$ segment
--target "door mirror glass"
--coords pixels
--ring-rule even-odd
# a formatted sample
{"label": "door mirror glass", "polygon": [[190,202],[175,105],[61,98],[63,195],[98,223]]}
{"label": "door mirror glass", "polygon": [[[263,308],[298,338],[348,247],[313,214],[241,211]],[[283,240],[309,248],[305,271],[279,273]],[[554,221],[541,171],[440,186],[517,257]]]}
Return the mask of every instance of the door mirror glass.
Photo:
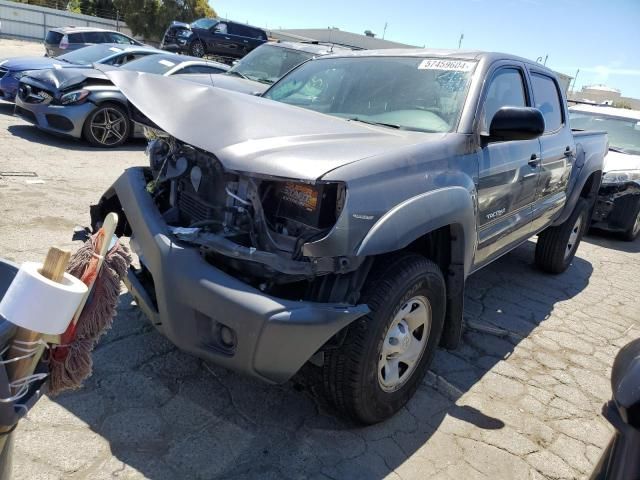
{"label": "door mirror glass", "polygon": [[502,107],[496,112],[491,121],[489,132],[490,141],[499,141],[528,140],[537,138],[542,135],[545,129],[545,123],[543,115],[538,109],[529,107]]}

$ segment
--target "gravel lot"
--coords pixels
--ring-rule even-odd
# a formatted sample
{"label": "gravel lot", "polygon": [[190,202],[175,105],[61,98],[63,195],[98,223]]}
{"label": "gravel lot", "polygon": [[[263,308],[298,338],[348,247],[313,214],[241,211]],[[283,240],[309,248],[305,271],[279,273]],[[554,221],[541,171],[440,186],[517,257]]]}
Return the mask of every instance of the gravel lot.
{"label": "gravel lot", "polygon": [[[335,418],[327,407],[295,383],[269,387],[181,353],[151,328],[123,291],[114,327],[94,353],[95,372],[83,390],[51,399],[43,398],[17,430],[14,479],[264,478],[363,479],[392,478],[497,479],[584,478],[592,470],[613,429],[600,415],[602,404],[610,398],[609,373],[617,349],[640,335],[639,303],[640,242],[626,243],[603,233],[586,237],[570,270],[558,276],[543,275],[532,267],[534,243],[530,242],[470,278],[465,310],[467,326],[462,346],[456,352],[438,351],[432,371],[407,407],[387,423],[361,429]],[[74,225],[88,225],[88,205],[96,200],[125,167],[144,163],[144,143],[133,143],[114,151],[97,150],[79,142],[49,136],[12,116],[12,105],[0,103],[0,171],[33,171],[38,178],[6,176],[0,179],[0,256],[16,261],[41,260],[50,245],[78,248],[70,239]],[[0,55],[42,54],[41,45],[0,39]]]}

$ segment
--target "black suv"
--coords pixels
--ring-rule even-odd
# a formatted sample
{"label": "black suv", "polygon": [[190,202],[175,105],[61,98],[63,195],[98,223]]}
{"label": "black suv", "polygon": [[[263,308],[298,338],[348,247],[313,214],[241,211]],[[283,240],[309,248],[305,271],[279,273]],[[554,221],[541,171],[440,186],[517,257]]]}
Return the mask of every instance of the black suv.
{"label": "black suv", "polygon": [[221,19],[202,18],[190,24],[174,21],[165,32],[160,48],[174,52],[185,53],[197,57],[209,55],[232,59],[241,58],[253,49],[267,41],[267,36],[264,30],[247,25]]}

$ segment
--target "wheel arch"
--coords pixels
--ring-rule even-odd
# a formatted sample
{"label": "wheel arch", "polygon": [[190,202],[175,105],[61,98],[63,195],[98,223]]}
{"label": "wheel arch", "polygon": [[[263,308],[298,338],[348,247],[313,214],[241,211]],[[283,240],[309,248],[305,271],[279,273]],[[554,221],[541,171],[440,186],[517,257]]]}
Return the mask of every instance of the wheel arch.
{"label": "wheel arch", "polygon": [[476,246],[476,220],[473,194],[465,187],[449,187],[420,195],[406,201],[386,214],[375,224],[358,248],[358,255],[379,255],[396,251],[409,250],[420,253],[437,264],[444,275],[447,288],[447,299],[445,323],[440,345],[449,349],[456,348],[461,338],[463,318],[464,290],[465,280],[470,271]]}

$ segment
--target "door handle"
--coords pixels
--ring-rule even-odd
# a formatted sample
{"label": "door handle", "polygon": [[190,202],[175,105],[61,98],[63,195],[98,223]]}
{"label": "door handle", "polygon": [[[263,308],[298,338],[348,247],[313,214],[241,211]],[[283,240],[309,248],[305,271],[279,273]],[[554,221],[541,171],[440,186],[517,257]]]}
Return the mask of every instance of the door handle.
{"label": "door handle", "polygon": [[226,40],[230,40],[230,37],[225,37]]}
{"label": "door handle", "polygon": [[540,160],[537,155],[538,154],[532,153],[530,159],[528,162],[529,166],[530,166],[533,168],[537,167],[540,163]]}

